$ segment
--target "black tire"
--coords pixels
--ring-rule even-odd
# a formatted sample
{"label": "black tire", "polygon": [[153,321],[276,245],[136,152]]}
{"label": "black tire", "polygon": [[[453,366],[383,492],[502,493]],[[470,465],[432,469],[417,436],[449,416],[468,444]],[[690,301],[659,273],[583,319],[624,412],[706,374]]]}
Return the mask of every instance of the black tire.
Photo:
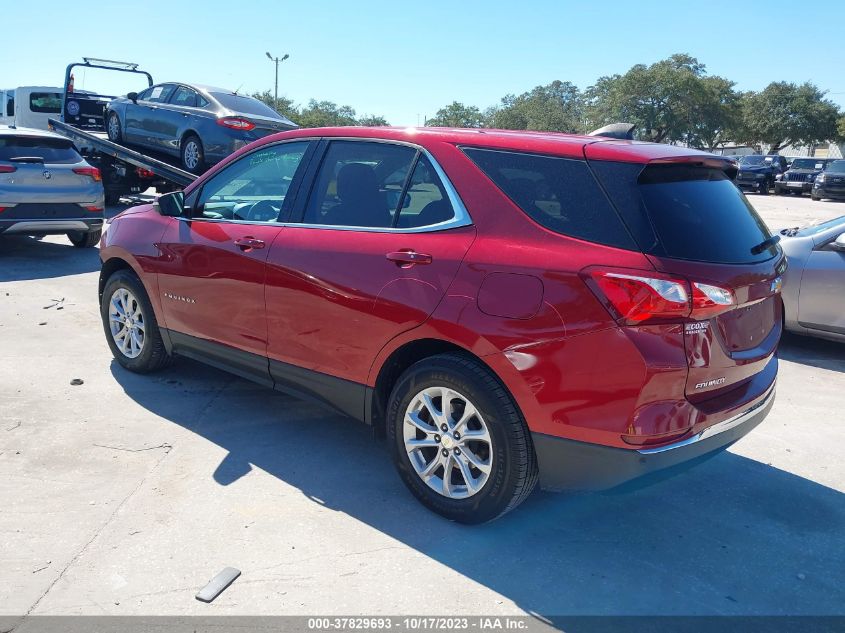
{"label": "black tire", "polygon": [[[398,380],[389,399],[387,417],[387,433],[395,465],[404,483],[423,505],[450,520],[468,524],[477,524],[492,520],[515,508],[527,498],[537,484],[538,478],[537,459],[528,429],[513,399],[496,377],[477,361],[467,356],[452,353],[434,356],[418,362],[406,370]],[[424,389],[438,386],[448,387],[458,392],[470,400],[484,419],[492,441],[492,466],[488,478],[479,491],[465,499],[454,499],[436,492],[421,479],[412,465],[405,449],[403,430],[405,412],[416,395]]]}
{"label": "black tire", "polygon": [[765,180],[758,188],[759,194],[762,195],[769,195],[769,182]]}
{"label": "black tire", "polygon": [[96,246],[99,242],[101,237],[102,231],[98,229],[94,231],[82,232],[68,232],[67,237],[74,246],[80,248],[90,248]]}
{"label": "black tire", "polygon": [[775,185],[774,190],[774,194],[777,195],[784,195],[786,192],[780,187],[776,184]]}
{"label": "black tire", "polygon": [[119,116],[114,112],[110,112],[107,120],[106,129],[109,140],[116,143],[122,142],[122,135]]}
{"label": "black tire", "polygon": [[[204,151],[201,140],[195,134],[190,134],[183,139],[180,152],[182,165],[185,170],[195,174],[202,174],[205,169]],[[192,164],[194,153],[196,150],[196,163]]]}
{"label": "black tire", "polygon": [[821,199],[822,198],[816,195],[816,194],[811,192],[811,200],[814,201],[820,201]]}
{"label": "black tire", "polygon": [[[161,336],[153,309],[143,285],[134,272],[124,269],[117,271],[109,277],[104,287],[100,307],[101,317],[107,341],[114,357],[121,366],[135,373],[147,373],[156,371],[168,365],[171,361]],[[115,342],[110,330],[109,311],[112,297],[119,288],[125,288],[135,297],[143,319],[145,332],[143,345],[138,356],[131,358],[122,352]]]}

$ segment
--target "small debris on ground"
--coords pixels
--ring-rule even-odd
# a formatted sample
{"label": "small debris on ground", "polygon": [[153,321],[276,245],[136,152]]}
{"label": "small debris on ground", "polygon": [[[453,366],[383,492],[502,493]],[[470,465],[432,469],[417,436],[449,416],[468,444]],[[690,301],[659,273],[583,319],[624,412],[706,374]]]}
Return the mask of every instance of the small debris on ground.
{"label": "small debris on ground", "polygon": [[42,326],[43,326],[47,324],[47,322],[41,322],[37,325]]}
{"label": "small debris on ground", "polygon": [[61,306],[65,300],[64,296],[63,298],[59,299],[52,299],[50,300],[54,302],[53,303],[49,305],[43,307],[43,309],[48,309],[56,307],[58,309],[63,309],[63,307],[58,307]]}
{"label": "small debris on ground", "polygon": [[226,567],[219,573],[204,587],[195,596],[197,600],[210,603],[232,583],[241,574],[240,570],[230,567]]}
{"label": "small debris on ground", "polygon": [[78,386],[84,384],[84,380],[83,380],[79,378],[75,378],[70,381],[71,386]]}
{"label": "small debris on ground", "polygon": [[51,563],[51,561],[47,561],[45,565],[36,569],[32,571],[33,574],[37,573],[49,567]]}
{"label": "small debris on ground", "polygon": [[97,444],[96,443],[92,446],[103,448],[119,451],[130,452],[141,452],[151,450],[160,449],[164,449],[168,451],[173,448],[171,444],[165,443],[155,446],[140,448],[136,449],[121,447]]}
{"label": "small debris on ground", "polygon": [[22,423],[21,421],[18,421],[10,427],[5,430],[7,431],[12,431],[20,427]]}

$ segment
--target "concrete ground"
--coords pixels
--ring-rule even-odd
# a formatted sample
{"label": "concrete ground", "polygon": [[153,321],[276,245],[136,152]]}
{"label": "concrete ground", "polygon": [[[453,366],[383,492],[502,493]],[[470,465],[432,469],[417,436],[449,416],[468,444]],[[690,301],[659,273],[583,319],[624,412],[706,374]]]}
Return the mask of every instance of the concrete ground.
{"label": "concrete ground", "polygon": [[[636,614],[845,614],[845,417],[845,345],[790,336],[782,342],[778,399],[767,421],[724,454],[673,479],[637,491],[573,496],[536,493],[517,511],[487,526],[466,527],[446,522],[417,504],[394,474],[385,445],[373,441],[367,427],[186,359],[157,375],[132,375],[113,362],[104,338],[97,307],[98,251],[75,249],[63,238],[0,237],[0,615],[43,614]],[[753,195],[748,197],[773,228],[845,214],[845,204]],[[194,593],[226,565],[242,569],[243,575],[212,604],[197,602]]]}

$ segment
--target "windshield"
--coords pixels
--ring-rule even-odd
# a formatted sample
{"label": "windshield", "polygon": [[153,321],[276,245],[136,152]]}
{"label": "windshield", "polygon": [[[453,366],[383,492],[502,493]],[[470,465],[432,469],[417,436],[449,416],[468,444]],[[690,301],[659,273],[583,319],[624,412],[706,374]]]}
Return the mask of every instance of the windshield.
{"label": "windshield", "polygon": [[278,113],[262,102],[251,97],[229,93],[220,93],[218,92],[210,94],[226,108],[236,113],[261,116],[282,120],[286,120],[278,114]]}
{"label": "windshield", "polygon": [[826,167],[825,172],[841,173],[845,173],[845,160],[835,160]]}
{"label": "windshield", "polygon": [[821,160],[815,159],[797,159],[792,162],[791,169],[820,170],[824,168],[826,162]]}
{"label": "windshield", "polygon": [[45,113],[52,113],[56,114],[61,112],[62,94],[57,92],[34,92],[30,94],[30,109],[32,112]]}
{"label": "windshield", "polygon": [[767,165],[771,164],[774,159],[774,156],[751,155],[741,157],[738,164],[742,165],[757,166],[763,165]]}

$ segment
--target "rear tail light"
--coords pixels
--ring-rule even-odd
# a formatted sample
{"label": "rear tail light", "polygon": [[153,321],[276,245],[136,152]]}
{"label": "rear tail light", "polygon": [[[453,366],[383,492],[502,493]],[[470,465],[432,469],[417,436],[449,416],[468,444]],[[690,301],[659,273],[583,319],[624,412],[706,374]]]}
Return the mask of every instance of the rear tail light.
{"label": "rear tail light", "polygon": [[669,321],[681,319],[706,320],[735,306],[734,294],[728,289],[697,282],[690,284],[688,280],[650,271],[592,269],[586,271],[593,283],[591,287],[614,315],[620,324],[633,325],[657,321]]}
{"label": "rear tail light", "polygon": [[84,205],[84,207],[87,211],[94,212],[101,212],[104,210],[103,207],[101,207],[93,205]]}
{"label": "rear tail light", "polygon": [[84,167],[80,168],[74,168],[73,172],[80,175],[87,176],[98,182],[102,180],[101,172],[98,168],[92,167]]}
{"label": "rear tail light", "polygon": [[225,117],[217,119],[217,124],[227,128],[245,131],[249,131],[255,128],[255,124],[245,118],[237,117]]}
{"label": "rear tail light", "polygon": [[151,179],[155,177],[155,173],[147,169],[141,167],[137,167],[136,172],[139,177],[143,179]]}
{"label": "rear tail light", "polygon": [[15,172],[17,168],[15,166],[9,165],[0,165],[0,173],[10,173]]}

